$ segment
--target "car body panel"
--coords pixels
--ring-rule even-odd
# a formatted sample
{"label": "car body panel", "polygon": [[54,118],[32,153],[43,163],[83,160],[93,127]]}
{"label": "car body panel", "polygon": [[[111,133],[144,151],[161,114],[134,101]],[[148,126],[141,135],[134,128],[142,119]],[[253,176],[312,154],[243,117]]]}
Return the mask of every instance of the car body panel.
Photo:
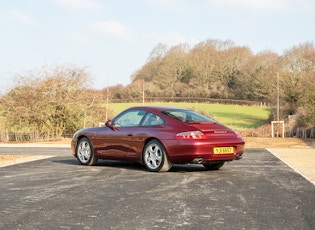
{"label": "car body panel", "polygon": [[[221,161],[230,161],[241,158],[244,151],[245,142],[240,136],[230,129],[223,125],[215,121],[205,122],[184,122],[180,120],[163,113],[162,111],[166,111],[181,110],[179,108],[156,106],[140,106],[127,109],[121,113],[112,120],[113,126],[109,125],[102,127],[87,128],[78,131],[74,134],[71,146],[72,148],[72,153],[76,158],[76,146],[79,139],[86,136],[90,141],[93,147],[95,154],[98,159],[109,159],[138,162],[142,162],[142,153],[145,145],[149,140],[156,139],[160,141],[166,150],[169,160],[173,163],[190,163],[197,159],[201,158],[202,162]],[[204,134],[204,139],[178,139],[176,135],[185,132],[193,132],[200,131]],[[218,154],[215,154],[213,150],[216,147],[231,147],[226,149],[234,152]],[[149,114],[158,117],[159,122],[147,125]],[[117,121],[126,125],[122,126]],[[128,119],[124,119],[127,115]]]}

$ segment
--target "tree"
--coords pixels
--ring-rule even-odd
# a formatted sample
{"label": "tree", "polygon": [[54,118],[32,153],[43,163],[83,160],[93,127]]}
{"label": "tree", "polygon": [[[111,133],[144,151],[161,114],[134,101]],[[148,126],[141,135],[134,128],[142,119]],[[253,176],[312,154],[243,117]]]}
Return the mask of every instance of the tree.
{"label": "tree", "polygon": [[233,90],[237,88],[237,78],[240,74],[240,70],[242,65],[247,61],[251,54],[251,51],[246,47],[230,47],[217,53],[215,68],[214,72],[215,78],[219,80],[220,86],[222,89],[222,98],[229,98],[230,96],[229,94],[233,92]]}
{"label": "tree", "polygon": [[250,55],[247,57],[247,61],[242,64],[240,71],[241,72],[238,76],[238,82],[239,80],[238,88],[236,91],[236,95],[238,95],[239,99],[252,100],[262,101],[267,102],[273,102],[276,100],[277,86],[277,73],[281,72],[280,57],[276,54],[270,51],[266,51],[256,54],[258,55]]}
{"label": "tree", "polygon": [[210,92],[213,88],[214,83],[216,80],[212,77],[214,76],[213,72],[216,64],[215,60],[217,53],[216,47],[212,40],[208,40],[208,41],[197,44],[189,53],[190,57],[190,64],[192,73],[195,77],[190,80],[190,84],[195,90],[194,96],[203,97],[210,97]]}
{"label": "tree", "polygon": [[[1,105],[4,110],[3,114],[5,123],[1,126],[12,131],[17,130],[24,132],[36,131],[40,137],[51,136],[56,137],[60,137],[65,133],[72,133],[77,129],[87,125],[96,124],[96,120],[100,118],[100,112],[97,108],[99,107],[101,96],[97,91],[88,90],[91,78],[86,69],[75,66],[58,66],[51,68],[47,67],[43,67],[37,71],[15,76],[16,85],[5,95],[1,99]],[[89,114],[89,110],[93,110],[93,114]]]}
{"label": "tree", "polygon": [[315,49],[313,43],[306,43],[294,47],[290,50],[286,51],[283,57],[283,61],[282,70],[284,75],[281,82],[283,87],[284,97],[285,100],[290,106],[293,111],[301,104],[301,100],[305,100],[305,92],[309,87],[309,81],[311,81],[314,76],[315,70]]}
{"label": "tree", "polygon": [[303,126],[311,128],[315,126],[315,110],[314,106],[315,102],[315,95],[314,91],[315,87],[315,48],[313,43],[305,43],[298,46],[294,47],[286,53],[285,57],[292,60],[292,63],[290,65],[286,65],[287,69],[286,89],[288,89],[286,93],[286,99],[294,109],[301,108],[304,112],[303,116],[299,120],[299,124]]}

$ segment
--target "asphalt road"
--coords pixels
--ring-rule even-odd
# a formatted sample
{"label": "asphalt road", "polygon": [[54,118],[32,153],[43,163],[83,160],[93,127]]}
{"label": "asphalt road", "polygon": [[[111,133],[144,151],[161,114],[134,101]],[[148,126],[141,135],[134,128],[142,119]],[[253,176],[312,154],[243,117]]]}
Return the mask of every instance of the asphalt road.
{"label": "asphalt road", "polygon": [[79,165],[77,160],[73,158],[69,148],[0,148],[0,154],[22,154],[51,155],[56,157],[0,168],[0,229],[139,229],[272,229],[315,229],[315,186],[294,171],[265,149],[247,149],[243,159],[228,163],[221,169],[217,171],[205,171],[203,167],[196,165],[174,166],[170,172],[164,173],[151,173],[139,164],[124,163],[113,161],[99,161],[98,166],[88,167]]}

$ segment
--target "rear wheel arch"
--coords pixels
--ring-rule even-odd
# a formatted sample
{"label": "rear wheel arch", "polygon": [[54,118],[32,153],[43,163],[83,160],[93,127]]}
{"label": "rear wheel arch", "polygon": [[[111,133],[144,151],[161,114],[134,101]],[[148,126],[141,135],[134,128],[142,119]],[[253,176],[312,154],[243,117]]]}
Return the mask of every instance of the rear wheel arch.
{"label": "rear wheel arch", "polygon": [[147,138],[149,139],[144,140],[142,147],[142,150],[140,154],[140,160],[142,164],[144,163],[143,160],[143,155],[145,148],[149,141],[150,142],[152,140],[157,140],[161,142],[159,139],[152,137]]}
{"label": "rear wheel arch", "polygon": [[159,142],[163,147],[168,157],[168,154],[164,145],[159,139],[154,137],[151,137],[145,140],[143,145],[142,148],[142,152],[140,153],[141,161],[142,165],[144,163],[143,160],[143,154],[146,146],[150,141],[155,140]]}
{"label": "rear wheel arch", "polygon": [[[168,171],[172,167],[172,163],[169,159],[168,154],[165,147],[161,141],[159,139],[155,138],[149,138],[144,143],[141,155],[141,160],[148,170],[152,172],[164,172]],[[155,150],[156,155],[152,157],[150,157],[150,153],[149,148],[153,148],[157,150],[157,153]]]}

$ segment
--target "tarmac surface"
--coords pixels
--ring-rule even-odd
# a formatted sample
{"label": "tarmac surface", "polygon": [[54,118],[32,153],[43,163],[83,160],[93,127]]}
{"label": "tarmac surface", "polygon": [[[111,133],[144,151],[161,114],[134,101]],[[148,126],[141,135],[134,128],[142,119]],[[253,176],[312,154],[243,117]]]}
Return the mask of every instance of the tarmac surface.
{"label": "tarmac surface", "polygon": [[204,166],[194,165],[175,165],[168,173],[149,173],[143,165],[111,161],[99,161],[97,166],[89,167],[79,165],[78,161],[72,156],[69,147],[58,146],[53,148],[31,147],[21,147],[17,148],[13,147],[0,147],[0,155],[33,155],[46,158],[24,163],[16,164],[0,168],[0,188],[1,192],[0,211],[0,229],[315,229],[315,185],[267,150],[251,148],[246,150],[244,158],[238,161],[229,162],[218,171],[205,171]]}

